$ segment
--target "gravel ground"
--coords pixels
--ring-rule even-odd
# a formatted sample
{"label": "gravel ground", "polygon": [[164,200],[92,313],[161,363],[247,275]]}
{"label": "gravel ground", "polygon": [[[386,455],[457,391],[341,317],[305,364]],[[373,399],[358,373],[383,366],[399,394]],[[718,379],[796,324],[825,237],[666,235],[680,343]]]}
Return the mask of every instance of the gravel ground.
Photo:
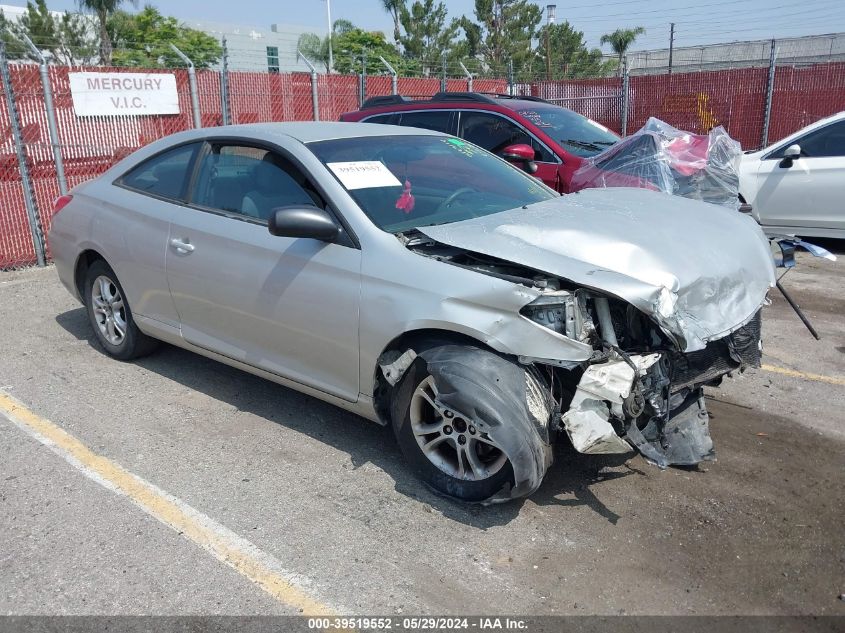
{"label": "gravel ground", "polygon": [[[406,468],[389,430],[287,389],[170,346],[133,364],[110,360],[96,348],[83,310],[61,287],[52,268],[0,274],[0,389],[77,437],[81,442],[243,537],[298,575],[309,593],[339,610],[363,614],[433,613],[606,614],[845,614],[845,549],[843,471],[845,464],[845,275],[842,264],[804,257],[784,281],[814,321],[823,339],[815,342],[779,296],[764,312],[765,369],[747,373],[708,393],[718,460],[698,469],[660,471],[637,456],[619,464],[562,449],[540,490],[528,500],[487,508],[461,505],[431,494]],[[272,614],[292,611],[200,547],[90,479],[6,419],[0,422],[0,614]]]}

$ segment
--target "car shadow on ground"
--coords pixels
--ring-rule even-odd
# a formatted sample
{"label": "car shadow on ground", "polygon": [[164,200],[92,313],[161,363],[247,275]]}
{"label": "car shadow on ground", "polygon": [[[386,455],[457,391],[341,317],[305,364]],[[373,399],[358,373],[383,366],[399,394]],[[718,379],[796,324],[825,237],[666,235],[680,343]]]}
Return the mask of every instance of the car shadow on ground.
{"label": "car shadow on ground", "polygon": [[[493,505],[467,504],[447,498],[426,487],[415,475],[402,456],[391,430],[314,398],[191,352],[164,343],[161,348],[149,356],[132,362],[137,365],[229,405],[307,435],[348,455],[355,469],[369,463],[379,467],[394,480],[396,491],[419,502],[425,511],[437,511],[449,519],[481,529],[507,524],[519,514],[526,499]],[[634,455],[614,456],[591,456],[579,454],[569,445],[557,444],[555,448],[555,460],[539,490],[529,498],[536,505],[586,506],[611,523],[616,524],[620,517],[605,506],[590,490],[593,485],[640,472],[628,465],[624,471],[605,472],[605,468],[619,466]],[[58,315],[55,322],[80,341],[84,340],[99,353],[103,353],[91,329],[85,309],[80,307]],[[307,415],[288,415],[288,411],[308,411]]]}

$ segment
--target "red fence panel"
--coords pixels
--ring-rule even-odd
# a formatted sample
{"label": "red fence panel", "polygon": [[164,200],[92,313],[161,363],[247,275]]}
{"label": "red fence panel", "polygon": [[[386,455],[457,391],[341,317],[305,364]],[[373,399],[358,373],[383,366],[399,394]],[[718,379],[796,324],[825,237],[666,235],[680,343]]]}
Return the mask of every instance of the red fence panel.
{"label": "red fence panel", "polygon": [[616,131],[621,133],[621,114],[622,110],[621,89],[621,78],[600,78],[594,79],[534,82],[530,87],[530,96],[536,96],[549,100],[558,105],[571,109]]}
{"label": "red fence panel", "polygon": [[806,67],[780,67],[776,68],[769,134],[770,143],[783,138],[816,121],[845,109],[845,62],[830,62]]}
{"label": "red fence panel", "polygon": [[746,149],[756,149],[761,141],[768,70],[764,68],[743,68],[708,72],[679,73],[664,75],[634,76],[630,78],[628,133],[642,127],[650,116],[655,116],[680,129],[705,135],[712,128],[720,125]]}
{"label": "red fence panel", "polygon": [[327,121],[337,121],[342,113],[359,109],[358,89],[359,78],[354,75],[318,75],[318,100],[320,111],[320,120]]}

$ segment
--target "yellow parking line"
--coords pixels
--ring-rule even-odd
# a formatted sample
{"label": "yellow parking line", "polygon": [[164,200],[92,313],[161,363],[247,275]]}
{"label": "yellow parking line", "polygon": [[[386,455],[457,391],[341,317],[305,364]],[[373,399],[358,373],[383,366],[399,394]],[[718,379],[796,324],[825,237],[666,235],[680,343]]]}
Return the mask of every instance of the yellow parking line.
{"label": "yellow parking line", "polygon": [[767,364],[762,364],[761,369],[771,372],[787,376],[836,385],[845,386],[845,378],[836,377],[804,372],[799,371]]}
{"label": "yellow parking line", "polygon": [[11,396],[0,392],[0,409],[11,421],[60,455],[92,479],[110,489],[126,496],[148,513],[207,551],[252,581],[277,600],[307,615],[333,615],[334,610],[308,595],[304,590],[285,577],[286,573],[279,569],[280,563],[246,540],[174,497],[126,470],[118,464],[91,451],[87,446],[52,422],[35,414]]}

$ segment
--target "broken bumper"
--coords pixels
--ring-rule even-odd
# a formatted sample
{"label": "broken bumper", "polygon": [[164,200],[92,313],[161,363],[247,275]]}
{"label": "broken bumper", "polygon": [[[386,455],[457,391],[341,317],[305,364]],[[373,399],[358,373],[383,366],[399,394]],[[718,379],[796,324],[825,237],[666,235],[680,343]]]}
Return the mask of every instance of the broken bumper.
{"label": "broken bumper", "polygon": [[668,352],[645,354],[631,354],[613,352],[606,361],[590,365],[581,377],[569,408],[561,417],[561,423],[577,451],[584,453],[623,453],[636,448],[650,461],[663,468],[669,465],[692,465],[714,457],[713,445],[709,435],[708,418],[702,394],[702,386],[718,383],[724,375],[751,367],[759,367],[761,358],[761,320],[759,311],[749,322],[726,337],[711,342],[703,349],[692,353]]}

